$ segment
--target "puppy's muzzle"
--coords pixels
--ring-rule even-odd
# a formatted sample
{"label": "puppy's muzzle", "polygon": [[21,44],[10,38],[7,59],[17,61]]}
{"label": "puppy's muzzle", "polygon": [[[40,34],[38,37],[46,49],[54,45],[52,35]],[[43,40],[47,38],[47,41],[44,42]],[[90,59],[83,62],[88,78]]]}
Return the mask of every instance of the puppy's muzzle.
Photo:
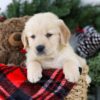
{"label": "puppy's muzzle", "polygon": [[45,46],[43,45],[38,45],[36,48],[38,54],[44,54],[45,53],[44,49],[45,51]]}

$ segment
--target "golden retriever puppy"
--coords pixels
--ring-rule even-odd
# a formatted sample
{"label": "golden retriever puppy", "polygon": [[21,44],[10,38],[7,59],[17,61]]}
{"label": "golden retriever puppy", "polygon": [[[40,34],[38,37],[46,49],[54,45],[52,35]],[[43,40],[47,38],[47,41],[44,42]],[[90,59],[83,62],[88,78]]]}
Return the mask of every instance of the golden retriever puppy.
{"label": "golden retriever puppy", "polygon": [[80,74],[79,70],[82,69],[79,67],[83,66],[84,63],[85,65],[85,61],[76,55],[69,44],[70,32],[68,28],[61,19],[60,19],[55,15],[49,12],[45,13],[41,13],[37,14],[32,17],[26,22],[25,27],[23,31],[22,38],[23,45],[27,52],[26,57],[27,75],[28,80],[32,83],[36,83],[37,82],[41,79],[42,75],[42,69],[53,68],[63,68],[63,71],[65,75],[65,78],[71,82],[77,82],[80,76]]}

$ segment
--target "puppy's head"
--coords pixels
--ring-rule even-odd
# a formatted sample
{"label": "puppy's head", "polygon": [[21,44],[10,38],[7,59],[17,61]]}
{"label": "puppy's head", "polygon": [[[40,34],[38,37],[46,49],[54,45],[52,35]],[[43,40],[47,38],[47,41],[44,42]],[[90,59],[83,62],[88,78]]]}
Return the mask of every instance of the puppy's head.
{"label": "puppy's head", "polygon": [[70,36],[70,32],[68,28],[62,20],[60,19],[55,15],[51,13],[40,13],[38,14],[37,14],[30,18],[26,23],[22,36],[22,40],[24,47],[27,51],[30,50],[38,57],[43,57],[43,56],[47,57],[54,56],[58,51],[59,53],[59,48],[67,43]]}

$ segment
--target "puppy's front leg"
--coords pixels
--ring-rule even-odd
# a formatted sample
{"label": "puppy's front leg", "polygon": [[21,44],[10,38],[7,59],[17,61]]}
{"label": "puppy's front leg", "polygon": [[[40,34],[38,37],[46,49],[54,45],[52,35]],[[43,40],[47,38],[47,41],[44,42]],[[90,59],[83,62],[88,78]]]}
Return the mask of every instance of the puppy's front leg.
{"label": "puppy's front leg", "polygon": [[69,60],[65,62],[63,66],[63,71],[66,79],[71,82],[77,82],[80,76],[80,75],[82,69],[78,63],[72,60]]}
{"label": "puppy's front leg", "polygon": [[32,62],[28,62],[26,63],[27,69],[27,77],[29,82],[34,83],[38,82],[42,77],[42,70],[41,66],[38,62],[34,61],[30,61]]}

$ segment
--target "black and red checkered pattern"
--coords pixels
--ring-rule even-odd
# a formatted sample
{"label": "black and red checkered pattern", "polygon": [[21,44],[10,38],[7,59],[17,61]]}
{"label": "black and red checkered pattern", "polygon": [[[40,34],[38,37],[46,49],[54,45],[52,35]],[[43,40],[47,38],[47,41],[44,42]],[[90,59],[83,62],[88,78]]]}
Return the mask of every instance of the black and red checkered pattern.
{"label": "black and red checkered pattern", "polygon": [[73,83],[68,82],[64,77],[63,71],[60,69],[56,69],[44,70],[43,73],[43,78],[37,83],[33,84],[28,82],[26,76],[26,69],[24,68],[13,66],[9,66],[9,67],[3,64],[0,64],[0,100],[63,100],[66,95],[67,97],[67,95],[71,89],[72,89],[75,84]]}

